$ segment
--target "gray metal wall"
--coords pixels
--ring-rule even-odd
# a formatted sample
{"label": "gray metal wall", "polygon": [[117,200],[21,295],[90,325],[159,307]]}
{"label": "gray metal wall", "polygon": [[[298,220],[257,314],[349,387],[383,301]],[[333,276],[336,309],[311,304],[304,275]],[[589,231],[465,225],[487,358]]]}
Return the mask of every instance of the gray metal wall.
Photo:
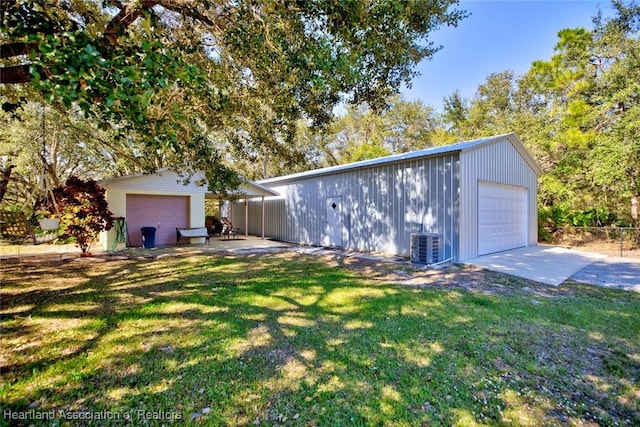
{"label": "gray metal wall", "polygon": [[460,183],[462,191],[460,197],[460,237],[459,260],[472,259],[478,257],[478,217],[477,213],[478,199],[478,182],[484,181],[522,187],[527,188],[528,200],[528,228],[529,240],[528,245],[535,245],[537,241],[537,175],[521,154],[509,140],[506,136],[504,140],[481,146],[475,149],[464,151],[460,154]]}
{"label": "gray metal wall", "polygon": [[[313,245],[322,245],[326,233],[327,197],[341,197],[342,246],[347,249],[403,255],[409,255],[411,233],[420,231],[443,234],[445,239],[445,258],[457,258],[454,248],[458,248],[459,153],[454,152],[444,155],[339,172],[302,178],[295,180],[270,181],[268,186],[280,193],[280,198],[266,198],[265,235],[283,241]],[[249,200],[249,234],[260,235],[261,200]],[[244,201],[239,201],[233,207],[232,222],[244,228],[245,220]]]}

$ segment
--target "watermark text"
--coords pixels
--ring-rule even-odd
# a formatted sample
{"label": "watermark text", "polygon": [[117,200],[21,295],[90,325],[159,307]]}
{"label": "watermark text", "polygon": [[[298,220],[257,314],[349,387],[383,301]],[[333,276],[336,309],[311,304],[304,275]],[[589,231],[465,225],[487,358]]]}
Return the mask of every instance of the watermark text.
{"label": "watermark text", "polygon": [[17,411],[9,409],[3,409],[2,414],[4,420],[67,420],[71,421],[78,420],[87,420],[91,421],[108,420],[134,420],[138,421],[147,420],[177,421],[185,419],[183,413],[178,411],[154,411],[150,410],[116,411],[84,411],[62,410],[52,410],[46,411],[30,409],[31,410]]}

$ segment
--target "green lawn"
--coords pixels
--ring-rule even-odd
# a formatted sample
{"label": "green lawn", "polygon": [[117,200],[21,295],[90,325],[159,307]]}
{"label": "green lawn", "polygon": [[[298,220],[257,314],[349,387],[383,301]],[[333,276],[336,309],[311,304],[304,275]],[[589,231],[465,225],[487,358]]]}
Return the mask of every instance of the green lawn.
{"label": "green lawn", "polygon": [[[171,421],[210,425],[599,425],[639,425],[640,417],[640,294],[575,285],[552,289],[498,275],[482,276],[496,284],[491,292],[448,285],[462,269],[446,270],[436,286],[406,287],[368,278],[363,269],[335,267],[320,258],[282,254],[240,257],[209,255],[125,259],[109,258],[79,259],[54,265],[32,262],[3,262],[1,287],[0,396],[4,424],[55,424],[65,420],[33,421],[47,416],[115,418],[83,423],[123,425],[122,418],[157,425]],[[9,418],[20,416],[31,417],[26,422]]]}

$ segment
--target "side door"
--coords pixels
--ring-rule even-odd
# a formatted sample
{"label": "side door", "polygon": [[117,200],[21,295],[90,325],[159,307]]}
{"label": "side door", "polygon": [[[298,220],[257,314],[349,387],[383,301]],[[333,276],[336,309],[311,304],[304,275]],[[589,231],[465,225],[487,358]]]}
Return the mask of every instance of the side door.
{"label": "side door", "polygon": [[342,214],[343,207],[341,197],[339,196],[334,196],[326,198],[326,217],[325,234],[323,240],[323,245],[331,247],[342,247],[343,243],[342,238],[343,233]]}

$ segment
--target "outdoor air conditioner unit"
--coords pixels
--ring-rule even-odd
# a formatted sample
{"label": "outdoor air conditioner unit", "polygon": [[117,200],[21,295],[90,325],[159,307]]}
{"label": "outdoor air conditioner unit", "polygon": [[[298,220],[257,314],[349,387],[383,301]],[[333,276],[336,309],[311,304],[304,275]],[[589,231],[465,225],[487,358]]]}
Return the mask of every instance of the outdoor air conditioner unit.
{"label": "outdoor air conditioner unit", "polygon": [[443,236],[438,234],[416,233],[412,233],[411,235],[410,258],[412,263],[425,264],[434,264],[444,261],[443,246]]}

